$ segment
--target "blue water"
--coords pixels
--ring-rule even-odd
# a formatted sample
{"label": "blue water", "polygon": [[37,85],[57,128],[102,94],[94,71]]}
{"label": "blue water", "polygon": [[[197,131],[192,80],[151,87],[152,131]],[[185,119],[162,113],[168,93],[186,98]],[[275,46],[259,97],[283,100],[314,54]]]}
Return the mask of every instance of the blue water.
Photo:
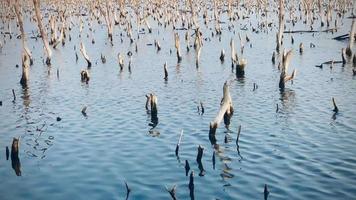
{"label": "blue water", "polygon": [[[199,67],[195,67],[195,53],[192,47],[188,53],[184,39],[185,31],[173,31],[171,24],[166,29],[150,19],[153,34],[140,34],[140,40],[134,30],[135,43],[131,45],[123,29],[115,25],[113,46],[108,42],[105,26],[92,20],[94,34],[85,35],[89,32],[86,18],[82,36],[79,38],[79,26],[75,26],[69,33],[73,39],[53,51],[52,65],[48,68],[43,62],[44,53],[41,39],[28,39],[28,44],[33,54],[34,64],[30,69],[29,89],[23,89],[19,83],[21,75],[21,40],[2,34],[0,39],[4,45],[0,52],[0,100],[3,104],[0,108],[0,199],[124,199],[126,195],[125,180],[131,189],[129,199],[169,199],[170,195],[165,189],[177,185],[177,199],[189,199],[189,177],[185,176],[184,161],[188,160],[195,173],[195,199],[263,199],[264,184],[268,185],[269,199],[354,199],[356,195],[356,78],[352,76],[352,63],[327,65],[321,69],[314,66],[330,60],[341,60],[341,48],[347,47],[347,41],[340,42],[330,38],[349,32],[352,19],[338,18],[339,28],[337,33],[293,34],[295,42],[291,45],[290,34],[284,34],[284,47],[294,51],[289,70],[297,69],[297,76],[293,83],[288,83],[284,92],[280,92],[278,86],[280,71],[270,62],[275,46],[276,23],[268,31],[252,32],[250,24],[255,27],[261,18],[251,14],[250,18],[234,22],[235,34],[227,29],[228,23],[221,24],[223,31],[221,38],[210,36],[215,21],[210,22],[208,27],[203,25],[203,19],[199,18],[204,39]],[[214,150],[209,140],[209,124],[218,112],[224,81],[229,81],[234,110],[229,132],[221,123],[216,135],[220,149],[216,150],[216,165],[214,170],[212,159]],[[237,79],[231,68],[229,41],[234,38],[236,51],[241,57],[238,31],[243,37],[247,34],[251,41],[245,45],[243,57],[248,59],[244,79]],[[11,147],[13,137],[20,137],[20,148],[21,176],[16,176],[10,161],[5,159],[5,146]],[[145,109],[146,94],[152,92],[157,95],[159,124],[150,132],[150,116]],[[80,82],[80,70],[86,68],[86,63],[79,51],[80,40],[84,43],[93,63],[90,70],[91,78],[88,84]],[[200,144],[205,148],[202,162],[207,174],[202,177],[198,176],[199,170],[196,161],[197,149]],[[183,59],[181,63],[177,64],[173,32],[179,32]],[[117,57],[119,52],[125,55],[125,69],[120,72]],[[181,130],[185,130],[177,159],[174,152]],[[31,36],[31,30],[37,31],[36,23],[26,20],[25,30]],[[133,51],[131,74],[128,70],[127,51]],[[240,156],[236,148],[237,128],[242,126],[239,144]],[[163,65],[168,62],[169,81],[164,80]],[[196,110],[201,100],[206,112],[200,116]],[[334,116],[332,98],[334,96],[340,111]],[[158,53],[153,45],[154,39],[159,40],[162,48]],[[299,21],[294,30],[308,29],[308,26]],[[15,36],[18,32],[15,18],[10,23]],[[221,63],[219,58],[222,48],[226,53],[225,63]],[[300,41],[304,43],[304,53],[300,55],[298,49]],[[81,109],[87,105],[87,116],[82,116]],[[101,53],[106,56],[107,62],[102,64],[100,58]],[[0,23],[1,31],[7,31],[7,24]],[[246,32],[239,29],[245,25],[249,28]],[[315,22],[314,29],[319,30],[319,22]],[[13,103],[12,88],[17,96]],[[78,25],[78,17],[73,17],[73,22]],[[75,51],[80,56],[77,63],[75,57]],[[293,29],[290,23],[286,23],[287,29]],[[315,48],[308,47],[311,42],[315,44]],[[253,83],[259,86],[254,92]],[[224,13],[222,21],[228,22]],[[136,42],[139,49],[135,53]],[[90,43],[94,36],[95,44]]]}

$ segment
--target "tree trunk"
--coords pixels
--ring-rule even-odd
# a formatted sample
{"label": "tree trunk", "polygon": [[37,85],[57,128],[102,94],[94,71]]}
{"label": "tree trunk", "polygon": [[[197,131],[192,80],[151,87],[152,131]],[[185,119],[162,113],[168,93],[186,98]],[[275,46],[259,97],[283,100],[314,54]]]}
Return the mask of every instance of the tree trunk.
{"label": "tree trunk", "polygon": [[277,45],[276,50],[278,53],[282,45],[282,36],[284,29],[284,0],[279,0],[279,30],[277,36]]}
{"label": "tree trunk", "polygon": [[27,46],[27,40],[26,35],[24,29],[23,23],[22,10],[18,0],[15,0],[14,7],[14,8],[18,21],[19,28],[21,33],[21,37],[23,48],[28,57],[29,57],[30,61],[30,65],[34,64],[33,63],[33,61],[31,53]]}
{"label": "tree trunk", "polygon": [[47,35],[45,30],[44,29],[42,22],[42,16],[40,12],[40,0],[33,0],[34,8],[35,9],[35,13],[37,20],[38,27],[44,44],[44,46],[46,50],[47,57],[46,62],[47,65],[50,65],[51,58],[52,54],[52,52],[49,45]]}

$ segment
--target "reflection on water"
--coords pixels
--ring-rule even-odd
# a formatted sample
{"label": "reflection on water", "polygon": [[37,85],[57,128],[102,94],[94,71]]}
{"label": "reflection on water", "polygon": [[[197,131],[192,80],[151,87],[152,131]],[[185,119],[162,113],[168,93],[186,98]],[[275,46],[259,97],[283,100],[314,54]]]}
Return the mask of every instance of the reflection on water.
{"label": "reflection on water", "polygon": [[[321,33],[314,36],[306,34],[294,34],[295,44],[312,42],[316,44],[315,48],[305,48],[302,56],[295,54],[291,61],[291,68],[298,68],[299,74],[292,86],[289,82],[283,92],[278,91],[279,70],[270,66],[270,57],[275,48],[275,27],[268,27],[269,34],[251,32],[252,26],[256,27],[256,20],[253,16],[248,19],[240,19],[242,30],[237,26],[228,31],[229,22],[225,17],[221,17],[222,36],[209,36],[212,30],[201,26],[204,37],[210,37],[204,43],[198,70],[195,65],[195,51],[185,52],[181,63],[177,64],[174,46],[171,41],[172,32],[184,35],[184,31],[173,30],[171,25],[164,29],[151,23],[152,33],[140,34],[140,40],[134,40],[140,50],[132,54],[134,61],[129,72],[126,67],[121,72],[117,63],[117,52],[134,51],[129,39],[123,36],[123,43],[116,35],[124,31],[116,25],[112,46],[104,36],[106,32],[104,24],[93,23],[95,44],[85,37],[78,38],[78,27],[74,27],[70,33],[72,38],[68,45],[58,48],[53,55],[52,68],[41,64],[41,57],[43,53],[41,40],[28,39],[35,60],[30,70],[29,88],[22,88],[18,82],[22,70],[14,67],[19,61],[16,56],[20,50],[19,40],[8,40],[0,55],[0,97],[3,104],[0,108],[0,148],[4,150],[7,145],[6,156],[11,162],[0,158],[0,178],[7,181],[0,189],[0,195],[6,199],[84,199],[82,193],[94,199],[115,199],[119,197],[131,199],[165,199],[169,197],[163,186],[177,184],[177,199],[262,199],[264,183],[269,185],[273,199],[352,199],[356,194],[355,189],[355,123],[356,91],[351,63],[347,63],[342,70],[336,64],[331,71],[313,67],[340,54],[334,50],[343,48],[345,43],[331,40],[331,33]],[[254,48],[244,48],[244,56],[248,61],[244,78],[237,77],[235,71],[231,72],[228,55],[222,64],[218,57],[223,48],[229,56],[229,42],[232,37],[238,42],[238,32],[249,37]],[[234,116],[224,119],[225,126],[221,123],[215,134],[208,134],[209,123],[216,115],[221,97],[221,86],[226,80],[231,81],[231,95],[234,105]],[[105,65],[99,62],[90,69],[92,78],[88,84],[80,82],[80,69],[86,68],[85,61],[80,55],[76,62],[72,46],[82,41],[88,46],[87,50],[94,62],[103,53],[107,59]],[[155,117],[150,110],[144,112],[145,94],[152,91],[159,97],[159,111]],[[176,131],[182,129],[186,131],[177,159],[173,152],[177,141]],[[338,101],[340,112],[336,115],[330,107],[331,93]],[[145,45],[155,40],[162,40],[162,49],[159,54],[152,47]],[[10,145],[13,137],[20,138],[21,147],[17,154]],[[168,82],[162,80],[164,76],[162,66],[165,62],[170,63]],[[351,20],[344,17],[343,22],[347,28],[340,27],[340,33],[348,33]],[[205,147],[200,159],[196,161],[198,144]],[[283,41],[286,49],[298,49],[298,45]],[[240,141],[237,130],[240,124],[245,125]],[[37,30],[33,23],[26,23],[26,30]],[[11,88],[19,97],[12,103]],[[87,104],[90,113],[80,111]],[[58,65],[60,69],[59,80],[55,74]],[[17,31],[16,22],[12,19],[12,28]],[[251,86],[258,82],[258,89],[254,91]],[[305,24],[297,24],[298,28],[305,28]],[[131,188],[123,184],[126,179]],[[173,49],[173,53],[169,56],[169,49]],[[280,108],[276,114],[276,103]],[[181,47],[186,45],[183,38]],[[89,28],[85,24],[84,33]],[[74,23],[79,19],[73,16]],[[13,175],[22,175],[20,179]],[[12,192],[16,186],[18,192]],[[56,121],[57,116],[63,120]],[[80,16],[85,20],[87,16]],[[287,22],[287,29],[291,28]]]}
{"label": "reflection on water", "polygon": [[282,105],[282,109],[287,113],[288,113],[292,112],[296,102],[296,95],[294,90],[290,89],[287,88],[280,92],[280,98]]}

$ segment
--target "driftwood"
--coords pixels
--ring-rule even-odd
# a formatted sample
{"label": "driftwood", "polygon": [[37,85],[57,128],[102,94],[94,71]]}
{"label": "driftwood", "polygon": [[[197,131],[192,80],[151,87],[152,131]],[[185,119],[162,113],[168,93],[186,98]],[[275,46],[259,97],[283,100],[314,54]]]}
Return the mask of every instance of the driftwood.
{"label": "driftwood", "polygon": [[198,147],[198,151],[196,160],[198,164],[198,167],[200,171],[199,176],[203,176],[205,175],[205,171],[203,166],[202,161],[203,152],[204,148],[199,145]]}
{"label": "driftwood", "polygon": [[189,179],[189,183],[188,185],[190,192],[190,196],[191,200],[194,200],[194,171],[191,171]]}
{"label": "driftwood", "polygon": [[224,48],[222,51],[221,49],[220,57],[219,57],[221,62],[224,62],[225,57],[225,53]]}
{"label": "driftwood", "polygon": [[37,21],[38,27],[41,35],[42,41],[43,39],[44,46],[46,50],[47,57],[46,60],[46,64],[49,65],[50,65],[51,61],[52,52],[49,45],[47,35],[42,23],[42,16],[40,10],[40,1],[38,0],[33,0],[34,8]]}
{"label": "driftwood", "polygon": [[[346,49],[346,55],[350,57],[352,56],[352,49],[355,38],[354,37],[350,37],[349,44],[347,48]],[[350,35],[351,36],[355,35],[356,27],[356,20],[354,19],[353,19],[351,28]]]}
{"label": "driftwood", "polygon": [[25,51],[24,51],[22,55],[22,76],[21,78],[20,83],[24,88],[28,86],[29,74],[30,63],[30,59],[28,55]]}
{"label": "driftwood", "polygon": [[302,54],[304,50],[304,46],[302,42],[301,44],[300,42],[299,49],[300,54]]}
{"label": "driftwood", "polygon": [[150,34],[151,32],[152,34],[152,29],[149,24],[146,18],[144,20]]}
{"label": "driftwood", "polygon": [[280,74],[279,88],[282,90],[284,90],[285,86],[285,83],[289,81],[294,79],[296,74],[296,70],[294,69],[293,73],[289,77],[287,74],[291,57],[292,57],[292,50],[289,51],[283,55],[282,63],[281,76]]}
{"label": "driftwood", "polygon": [[200,102],[200,105],[201,113],[199,114],[203,115],[205,111],[203,104],[203,102]]}
{"label": "driftwood", "polygon": [[226,82],[225,81],[223,88],[223,98],[222,98],[219,111],[215,118],[211,123],[210,121],[210,126],[209,135],[211,136],[215,135],[216,131],[216,130],[223,119],[225,114],[232,116],[233,112],[232,100],[230,95],[228,83]]}
{"label": "driftwood", "polygon": [[186,175],[187,177],[190,169],[190,166],[188,160],[185,160],[185,169]]}
{"label": "driftwood", "polygon": [[241,125],[239,125],[238,130],[236,141],[236,146],[238,154],[242,159],[242,155],[241,157],[240,152],[239,146],[240,148],[239,144],[239,140],[241,129]]}
{"label": "driftwood", "polygon": [[215,171],[215,167],[216,160],[215,156],[216,158],[215,153],[215,149],[213,152],[212,160],[213,168]]}
{"label": "driftwood", "polygon": [[158,111],[157,106],[157,96],[153,94],[150,94],[150,98],[151,112],[151,117],[154,121],[155,120],[157,119],[158,121],[157,112],[158,112],[157,109]]}
{"label": "driftwood", "polygon": [[245,73],[245,71],[244,70],[247,63],[248,62],[244,59],[238,59],[238,63],[236,65],[236,76],[239,78],[243,77]]}
{"label": "driftwood", "polygon": [[156,47],[157,47],[157,52],[161,50],[161,46],[158,40],[154,40],[156,41],[154,42]]}
{"label": "driftwood", "polygon": [[274,65],[275,63],[275,56],[276,56],[275,52],[273,52],[271,60]]}
{"label": "driftwood", "polygon": [[175,152],[175,154],[178,158],[179,149],[181,141],[183,134],[183,130],[181,130],[181,133],[177,144],[176,147]]}
{"label": "driftwood", "polygon": [[168,73],[167,66],[167,62],[165,62],[164,67],[164,72],[165,76],[164,74],[164,80],[167,81],[168,79]]}
{"label": "driftwood", "polygon": [[88,83],[90,79],[90,75],[88,70],[81,70],[81,74],[80,72],[81,76],[81,81],[87,83]]}
{"label": "driftwood", "polygon": [[110,7],[109,2],[110,1],[106,0],[106,8],[105,12],[101,6],[99,0],[97,3],[99,9],[102,15],[103,15],[106,22],[108,34],[108,36],[112,44],[113,38],[113,25],[110,15],[111,11]]}
{"label": "driftwood", "polygon": [[235,52],[234,40],[231,38],[230,42],[231,54],[232,68],[237,61],[237,54]]}
{"label": "driftwood", "polygon": [[177,53],[177,62],[180,63],[182,59],[181,53],[180,50],[180,46],[179,37],[178,33],[175,33],[174,37],[175,39],[175,46]]}
{"label": "driftwood", "polygon": [[146,95],[146,104],[145,106],[147,111],[149,110],[148,107],[149,103],[150,105],[151,122],[150,126],[154,127],[153,128],[158,124],[157,107],[157,96],[155,96],[155,95],[151,93],[151,94]]}
{"label": "driftwood", "polygon": [[124,59],[122,55],[121,54],[120,52],[118,55],[118,61],[120,69],[120,71],[122,71],[124,67]]}
{"label": "driftwood", "polygon": [[282,32],[288,34],[299,33],[311,33],[326,32],[332,32],[337,31],[337,28],[331,28],[329,29],[323,30],[317,31],[319,30],[301,30],[287,31]]}
{"label": "driftwood", "polygon": [[125,180],[126,194],[126,200],[128,200],[130,192],[131,192],[131,190],[128,185],[126,181]]}
{"label": "driftwood", "polygon": [[106,63],[106,57],[102,55],[104,54],[101,54],[101,55],[101,60],[103,64]]}
{"label": "driftwood", "polygon": [[58,39],[57,38],[54,44],[53,43],[53,48],[56,49],[57,45],[61,43],[63,44],[64,40],[64,24],[61,29],[60,35]]}
{"label": "driftwood", "polygon": [[9,150],[8,146],[6,146],[6,160],[10,159],[9,158],[10,153]]}
{"label": "driftwood", "polygon": [[13,102],[17,101],[16,100],[16,97],[14,89],[12,89],[13,98]]}
{"label": "driftwood", "polygon": [[338,113],[339,110],[336,104],[334,97],[333,96],[332,100],[334,108],[333,111],[336,113]]}
{"label": "driftwood", "polygon": [[[333,38],[332,39],[340,41],[346,40],[350,38],[350,34],[344,34]],[[354,39],[356,36],[356,35],[354,35]]]}
{"label": "driftwood", "polygon": [[173,200],[177,200],[176,195],[176,185],[175,185],[170,189],[169,189],[166,187],[167,192],[170,194]]}
{"label": "driftwood", "polygon": [[199,66],[199,59],[200,61],[201,48],[202,48],[199,44],[198,47],[196,49],[196,65],[197,69]]}
{"label": "driftwood", "polygon": [[80,44],[80,51],[83,56],[87,62],[87,66],[88,68],[91,67],[92,64],[89,57],[87,53],[84,45],[82,41]]}
{"label": "driftwood", "polygon": [[269,193],[268,189],[267,184],[265,184],[264,189],[264,200],[267,200],[268,198]]}
{"label": "driftwood", "polygon": [[21,165],[19,157],[19,139],[17,138],[13,138],[12,146],[11,151],[11,159],[12,167],[14,170],[17,176],[21,176]]}
{"label": "driftwood", "polygon": [[81,111],[82,114],[85,118],[87,116],[86,109],[87,111],[87,106],[84,106]]}

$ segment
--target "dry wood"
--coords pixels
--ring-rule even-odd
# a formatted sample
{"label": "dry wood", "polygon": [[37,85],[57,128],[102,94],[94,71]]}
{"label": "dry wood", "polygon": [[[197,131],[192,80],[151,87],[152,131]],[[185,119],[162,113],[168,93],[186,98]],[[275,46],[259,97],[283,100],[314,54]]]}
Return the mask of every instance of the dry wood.
{"label": "dry wood", "polygon": [[176,185],[175,185],[170,189],[169,190],[166,186],[167,193],[168,191],[171,196],[173,200],[177,200],[176,195]]}
{"label": "dry wood", "polygon": [[182,57],[180,51],[180,44],[178,32],[177,34],[176,32],[174,36],[175,40],[175,47],[177,51],[177,59],[178,63],[180,63],[182,59]]}
{"label": "dry wood", "polygon": [[187,177],[190,169],[190,166],[188,160],[185,160],[185,169],[186,175]]}
{"label": "dry wood", "polygon": [[245,73],[245,71],[244,70],[247,63],[248,62],[244,59],[239,59],[237,64],[236,65],[236,75],[239,79],[239,77],[243,77]]}
{"label": "dry wood", "polygon": [[124,67],[124,59],[121,53],[119,53],[118,56],[118,61],[120,69],[120,71],[122,71]]}
{"label": "dry wood", "polygon": [[[346,56],[347,54],[350,58],[352,55],[352,49],[354,41],[354,37],[350,37],[349,44],[347,48],[346,49]],[[354,19],[353,18],[350,34],[350,36],[354,36],[355,35],[356,27],[356,20]]]}
{"label": "dry wood", "polygon": [[225,53],[224,48],[222,51],[221,49],[220,57],[220,61],[223,62],[224,62],[225,57]]}
{"label": "dry wood", "polygon": [[210,121],[210,126],[209,135],[215,135],[216,131],[216,130],[223,119],[225,114],[226,113],[230,115],[233,111],[232,100],[230,95],[228,83],[226,82],[225,81],[223,88],[223,96],[218,113],[215,118],[211,123]]}
{"label": "dry wood", "polygon": [[53,44],[53,48],[56,48],[58,44],[62,43],[63,45],[64,37],[64,24],[61,29],[60,35],[58,39],[55,40],[57,41]]}
{"label": "dry wood", "polygon": [[24,88],[28,86],[29,74],[30,63],[30,59],[27,53],[24,51],[22,55],[22,76],[20,82],[20,83]]}
{"label": "dry wood", "polygon": [[166,80],[167,82],[168,78],[168,73],[167,66],[167,62],[165,62],[164,67],[164,75],[165,73],[164,80]]}
{"label": "dry wood", "polygon": [[333,111],[336,113],[338,113],[339,110],[336,104],[334,97],[333,96],[332,100],[334,108]]}
{"label": "dry wood", "polygon": [[285,83],[290,80],[294,79],[296,75],[296,70],[294,70],[292,74],[289,76],[287,75],[290,61],[293,53],[292,54],[292,50],[289,51],[283,55],[282,64],[280,79],[279,84],[279,88],[282,90],[284,90],[285,86]]}
{"label": "dry wood", "polygon": [[342,59],[342,63],[345,64],[346,64],[346,52],[345,48],[342,48],[341,53]]}
{"label": "dry wood", "polygon": [[106,8],[105,12],[101,6],[99,0],[97,3],[99,9],[102,15],[103,15],[106,22],[108,34],[108,36],[111,42],[113,41],[113,26],[112,21],[110,15],[111,11],[110,10],[110,5],[108,0],[106,0]]}
{"label": "dry wood", "polygon": [[19,0],[15,0],[14,7],[14,8],[16,15],[20,31],[21,35],[22,45],[25,52],[29,58],[30,60],[30,65],[32,65],[33,61],[32,55],[28,47],[27,46],[27,38],[24,29],[23,18],[22,13],[22,9],[20,5]]}
{"label": "dry wood", "polygon": [[92,64],[89,57],[87,53],[84,45],[82,41],[80,44],[80,51],[83,56],[87,62],[87,67],[91,67]]}
{"label": "dry wood", "polygon": [[300,42],[299,49],[300,54],[302,54],[304,50],[304,46],[302,42],[301,44]]}
{"label": "dry wood", "polygon": [[19,138],[13,138],[12,146],[11,151],[11,161],[12,167],[14,170],[17,176],[21,176],[21,164],[19,158]]}
{"label": "dry wood", "polygon": [[278,53],[282,45],[282,38],[284,27],[284,12],[285,14],[284,7],[284,0],[279,0],[279,27],[277,35],[277,44],[276,49]]}
{"label": "dry wood", "polygon": [[181,130],[181,132],[178,142],[176,146],[175,152],[176,156],[178,156],[179,150],[180,145],[183,134],[183,130]]}
{"label": "dry wood", "polygon": [[42,23],[42,16],[40,10],[40,0],[33,0],[34,8],[36,17],[39,30],[40,31],[41,37],[43,41],[47,56],[46,63],[48,65],[50,65],[51,61],[52,52],[49,45],[47,35]]}
{"label": "dry wood", "polygon": [[230,43],[231,52],[231,56],[232,66],[237,62],[237,54],[235,52],[234,40],[231,38]]}
{"label": "dry wood", "polygon": [[81,74],[80,72],[81,76],[81,81],[84,82],[88,83],[90,79],[90,75],[88,70],[81,70]]}

